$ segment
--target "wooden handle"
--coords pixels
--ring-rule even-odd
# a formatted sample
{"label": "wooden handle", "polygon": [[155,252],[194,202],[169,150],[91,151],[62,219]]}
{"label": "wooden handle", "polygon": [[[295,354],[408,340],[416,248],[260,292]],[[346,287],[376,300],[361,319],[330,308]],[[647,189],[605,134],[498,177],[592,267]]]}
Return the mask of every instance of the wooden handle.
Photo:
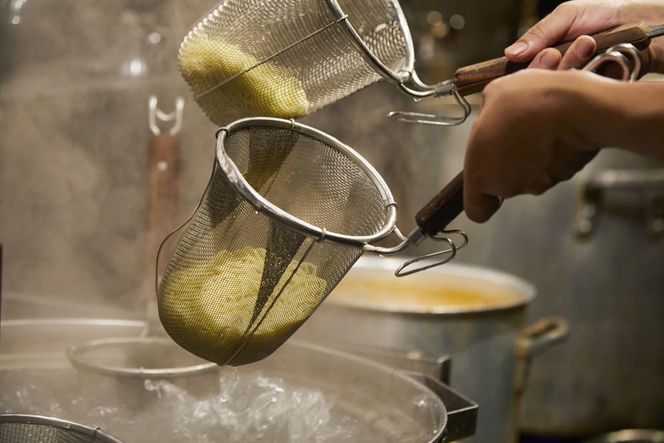
{"label": "wooden handle", "polygon": [[180,147],[178,137],[166,134],[160,134],[150,139],[148,150],[148,185],[147,206],[146,227],[149,239],[147,247],[147,251],[153,264],[155,255],[159,245],[165,236],[174,229],[176,221],[178,202],[178,180]]}
{"label": "wooden handle", "polygon": [[443,230],[456,218],[464,211],[463,200],[463,171],[453,179],[425,206],[416,214],[416,220],[419,227],[429,236],[434,236]]}
{"label": "wooden handle", "polygon": [[[527,68],[530,62],[518,63],[510,61],[506,57],[503,57],[458,69],[454,76],[454,81],[457,88],[463,96],[481,92],[488,83],[495,79],[518,71]],[[630,43],[642,50],[647,48],[650,43],[649,33],[650,29],[646,24],[632,25],[620,27],[615,29],[592,35],[597,44],[597,54],[613,46],[623,43]],[[568,42],[555,47],[564,55],[573,42]]]}

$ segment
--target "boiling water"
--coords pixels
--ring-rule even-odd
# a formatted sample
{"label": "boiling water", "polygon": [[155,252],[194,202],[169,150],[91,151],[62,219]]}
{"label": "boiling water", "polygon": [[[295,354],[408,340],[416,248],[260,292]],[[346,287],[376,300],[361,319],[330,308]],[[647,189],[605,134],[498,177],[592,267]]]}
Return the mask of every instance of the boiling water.
{"label": "boiling water", "polygon": [[[125,399],[123,404],[113,400],[111,394],[118,391],[118,386],[95,384],[96,389],[71,370],[0,371],[0,412],[14,412],[47,415],[75,421],[91,426],[99,426],[107,432],[127,441],[156,442],[283,442],[376,442],[376,431],[341,406],[341,399],[315,388],[296,386],[282,378],[263,375],[259,372],[242,373],[232,368],[223,368],[218,379],[218,388],[204,395],[195,395],[174,383],[163,380],[144,380],[132,393],[136,398]],[[390,438],[381,436],[378,440],[388,442]]]}

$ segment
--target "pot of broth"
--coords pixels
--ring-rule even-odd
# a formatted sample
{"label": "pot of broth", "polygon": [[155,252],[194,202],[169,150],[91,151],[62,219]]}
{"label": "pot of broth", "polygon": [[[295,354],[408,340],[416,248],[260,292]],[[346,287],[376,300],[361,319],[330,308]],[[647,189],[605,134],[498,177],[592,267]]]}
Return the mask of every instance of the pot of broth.
{"label": "pot of broth", "polygon": [[394,271],[402,261],[369,258],[358,263],[303,328],[301,336],[312,341],[332,346],[366,346],[415,350],[429,356],[449,355],[452,359],[451,384],[471,396],[481,407],[474,442],[513,442],[516,438],[518,395],[523,389],[528,362],[539,353],[562,341],[567,336],[567,324],[560,318],[547,318],[525,328],[525,309],[535,296],[535,287],[517,277],[488,269],[461,265],[449,265],[411,277],[395,278]]}

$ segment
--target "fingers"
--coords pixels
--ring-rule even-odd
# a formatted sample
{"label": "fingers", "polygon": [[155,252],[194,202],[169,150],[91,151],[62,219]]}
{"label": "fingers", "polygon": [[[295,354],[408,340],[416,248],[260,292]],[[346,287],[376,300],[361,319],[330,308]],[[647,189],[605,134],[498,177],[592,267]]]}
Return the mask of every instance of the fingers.
{"label": "fingers", "polygon": [[556,49],[552,48],[548,48],[540,52],[534,59],[529,66],[531,68],[535,68],[552,70],[556,70],[559,66],[562,60],[562,56],[560,52]]}
{"label": "fingers", "polygon": [[494,144],[503,145],[500,141],[502,133],[502,125],[491,116],[495,116],[495,106],[490,104],[481,111],[478,120],[472,129],[464,163],[464,210],[469,219],[478,223],[483,223],[489,220],[502,204],[502,199],[486,184],[492,181],[488,177],[492,176],[495,168],[501,168],[496,159],[492,158],[495,153]]}
{"label": "fingers", "polygon": [[563,4],[535,25],[528,31],[515,43],[505,50],[505,54],[508,59],[517,62],[526,62],[531,60],[541,51],[545,48],[552,46],[561,41],[568,33],[577,18],[578,10],[574,5],[567,5]]}
{"label": "fingers", "polygon": [[591,36],[581,36],[573,43],[562,58],[558,69],[562,70],[573,69],[581,69],[593,58],[597,49],[596,41]]}
{"label": "fingers", "polygon": [[595,40],[589,36],[582,36],[573,43],[563,56],[557,49],[551,48],[547,48],[543,50],[534,58],[529,67],[532,68],[555,70],[579,69],[585,66],[593,57],[596,51],[597,46]]}
{"label": "fingers", "polygon": [[464,206],[467,217],[471,220],[477,223],[483,223],[489,220],[498,210],[502,204],[502,199],[496,196],[489,195],[475,192],[473,188],[469,189],[466,185],[464,188]]}

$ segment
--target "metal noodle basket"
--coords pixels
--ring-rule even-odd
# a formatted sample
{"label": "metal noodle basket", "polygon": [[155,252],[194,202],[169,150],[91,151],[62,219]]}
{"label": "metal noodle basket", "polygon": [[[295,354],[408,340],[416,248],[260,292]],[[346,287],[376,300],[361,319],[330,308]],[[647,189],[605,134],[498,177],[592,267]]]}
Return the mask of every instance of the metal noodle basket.
{"label": "metal noodle basket", "polygon": [[94,429],[72,422],[43,416],[16,414],[0,414],[0,442],[21,443],[122,443],[120,440],[102,432],[98,428]]}
{"label": "metal noodle basket", "polygon": [[73,367],[79,371],[79,379],[80,389],[85,392],[94,392],[105,401],[106,406],[126,413],[126,410],[141,410],[159,402],[159,392],[146,390],[146,381],[167,380],[186,390],[193,395],[202,395],[208,393],[217,385],[219,367],[215,364],[201,359],[191,354],[166,337],[124,337],[94,340],[67,349],[67,356]]}
{"label": "metal noodle basket", "polygon": [[[265,0],[250,2],[239,0],[225,0],[194,26],[182,43],[179,54],[181,72],[189,84],[196,100],[213,122],[222,125],[239,118],[258,116],[294,118],[309,114],[383,78],[393,83],[416,99],[441,95],[454,97],[464,110],[463,117],[445,118],[430,117],[428,123],[449,125],[462,123],[470,112],[468,104],[449,81],[430,86],[422,83],[414,69],[414,46],[407,22],[397,0]],[[398,113],[402,119],[422,122],[422,114]]]}
{"label": "metal noodle basket", "polygon": [[[325,299],[365,250],[385,255],[399,252],[427,236],[445,243],[444,249],[427,257],[438,257],[435,265],[449,261],[466,242],[465,234],[455,231],[464,238],[459,245],[444,235],[444,229],[462,210],[462,175],[458,176],[417,215],[418,228],[406,237],[396,228],[396,204],[388,187],[372,166],[351,148],[323,132],[290,120],[267,118],[238,120],[218,132],[213,174],[197,210],[182,230],[158,289],[158,303],[160,319],[168,334],[179,344],[194,354],[219,364],[237,365],[254,362],[269,355],[291,336]],[[403,275],[419,271],[413,267],[422,257],[406,262],[396,273]],[[388,237],[395,237],[399,243],[391,248],[376,245]]]}

